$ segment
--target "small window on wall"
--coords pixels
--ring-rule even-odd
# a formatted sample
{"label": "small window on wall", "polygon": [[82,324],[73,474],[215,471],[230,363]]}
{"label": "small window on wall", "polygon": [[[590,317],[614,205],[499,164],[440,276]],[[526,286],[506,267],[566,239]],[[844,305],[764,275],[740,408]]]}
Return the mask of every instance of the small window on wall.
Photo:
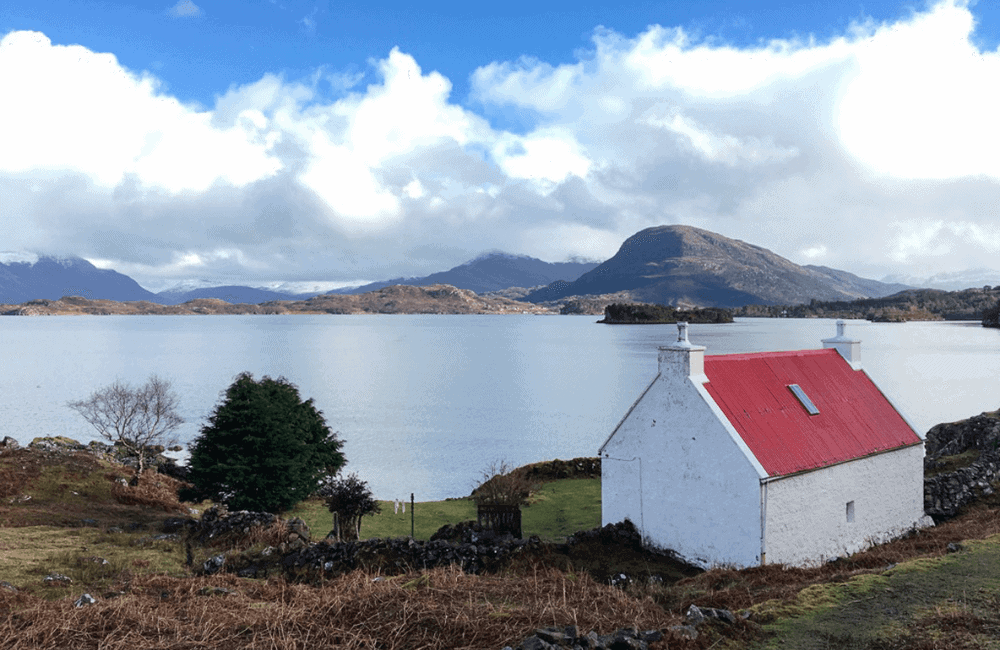
{"label": "small window on wall", "polygon": [[846,519],[848,523],[854,522],[855,518],[855,501],[849,501],[846,505]]}

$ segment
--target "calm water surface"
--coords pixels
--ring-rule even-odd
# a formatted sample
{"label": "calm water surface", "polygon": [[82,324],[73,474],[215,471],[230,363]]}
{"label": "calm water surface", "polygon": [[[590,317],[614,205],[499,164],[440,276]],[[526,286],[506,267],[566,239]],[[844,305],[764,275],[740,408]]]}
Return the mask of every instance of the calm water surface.
{"label": "calm water surface", "polygon": [[[0,434],[26,443],[38,435],[66,435],[85,442],[96,438],[92,429],[65,404],[119,378],[138,383],[154,372],[173,380],[187,422],[179,435],[183,444],[194,437],[224,390],[239,372],[287,377],[323,411],[329,424],[345,442],[348,468],[369,482],[378,497],[427,500],[468,494],[489,462],[502,459],[514,464],[593,454],[655,374],[657,347],[677,338],[675,326],[603,326],[592,316],[294,316],[127,316],[0,318],[3,371],[0,375]],[[983,329],[978,323],[876,324],[851,320],[847,332],[861,339],[863,366],[922,434],[937,422],[956,420],[999,407],[1000,330]],[[689,338],[712,354],[821,347],[820,340],[836,333],[831,320],[742,319],[728,325],[692,325]]]}

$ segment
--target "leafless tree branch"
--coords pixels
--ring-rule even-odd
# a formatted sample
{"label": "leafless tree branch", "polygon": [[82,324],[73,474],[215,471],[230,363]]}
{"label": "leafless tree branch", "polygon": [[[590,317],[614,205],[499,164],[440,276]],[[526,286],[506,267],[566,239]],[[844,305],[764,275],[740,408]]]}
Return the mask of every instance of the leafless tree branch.
{"label": "leafless tree branch", "polygon": [[148,447],[155,445],[168,445],[174,442],[171,434],[184,422],[177,412],[179,400],[170,382],[153,374],[143,385],[136,387],[120,380],[93,393],[85,400],[68,402],[67,406],[76,411],[106,439],[112,443],[118,443],[138,458],[138,466],[133,481],[135,485],[144,469]]}

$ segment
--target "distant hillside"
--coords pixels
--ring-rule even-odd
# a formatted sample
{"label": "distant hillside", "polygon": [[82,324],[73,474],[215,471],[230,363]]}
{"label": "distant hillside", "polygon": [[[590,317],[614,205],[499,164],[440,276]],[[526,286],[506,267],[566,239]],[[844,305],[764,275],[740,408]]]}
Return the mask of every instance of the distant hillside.
{"label": "distant hillside", "polygon": [[845,271],[830,268],[824,266],[806,265],[803,267],[827,276],[840,288],[845,291],[857,293],[861,297],[879,298],[915,288],[913,285],[898,283],[889,283],[860,277]]}
{"label": "distant hillside", "polygon": [[293,294],[249,287],[228,285],[226,286],[206,287],[188,290],[169,290],[158,292],[153,300],[159,303],[167,305],[178,305],[192,300],[207,299],[220,299],[232,304],[246,303],[251,304],[257,304],[270,301],[289,301],[305,299],[317,295],[316,293],[304,294]]}
{"label": "distant hillside", "polygon": [[965,289],[960,291],[946,291],[934,289],[910,289],[889,296],[849,301],[813,301],[807,304],[791,305],[747,305],[733,311],[735,316],[762,317],[792,317],[853,318],[894,322],[917,320],[987,320],[990,308],[994,308],[1000,300],[1000,286]]}
{"label": "distant hillside", "polygon": [[0,315],[15,316],[60,315],[199,315],[270,314],[548,314],[559,313],[559,308],[516,301],[501,297],[479,296],[473,292],[446,285],[434,285],[423,287],[398,285],[359,295],[322,295],[299,301],[273,301],[256,304],[234,304],[215,298],[194,299],[177,305],[165,305],[147,301],[118,302],[104,299],[94,300],[78,297],[65,297],[57,300],[41,299],[5,306]]}
{"label": "distant hillside", "polygon": [[15,304],[37,299],[55,299],[70,295],[92,298],[103,298],[121,301],[156,300],[156,296],[127,276],[112,270],[99,269],[83,258],[39,256],[35,261],[17,261],[0,263],[0,304]]}
{"label": "distant hillside", "polygon": [[446,284],[478,293],[501,291],[513,287],[534,287],[549,284],[557,280],[570,281],[598,266],[598,262],[571,262],[551,263],[527,256],[493,252],[484,255],[448,270],[417,278],[400,278],[368,284],[358,287],[339,289],[329,293],[336,294],[353,294],[364,293],[395,285],[425,286],[436,284]]}
{"label": "distant hillside", "polygon": [[525,299],[531,302],[547,302],[571,296],[582,296],[626,291],[637,301],[678,306],[733,307],[751,304],[791,304],[808,302],[813,299],[828,300],[847,300],[891,293],[898,288],[832,269],[800,266],[763,248],[690,226],[671,225],[645,229],[626,240],[615,256],[571,282],[557,282],[528,294]]}

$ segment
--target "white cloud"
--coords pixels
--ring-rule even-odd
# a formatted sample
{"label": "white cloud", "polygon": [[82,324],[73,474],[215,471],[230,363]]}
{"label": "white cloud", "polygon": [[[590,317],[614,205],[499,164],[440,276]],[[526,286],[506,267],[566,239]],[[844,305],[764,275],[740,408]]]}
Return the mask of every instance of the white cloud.
{"label": "white cloud", "polygon": [[317,26],[316,16],[318,12],[318,8],[316,8],[308,15],[303,17],[299,22],[303,27],[305,32],[311,36],[315,33]]}
{"label": "white cloud", "polygon": [[[861,23],[825,43],[806,38],[743,47],[695,41],[680,29],[654,26],[631,39],[602,29],[593,37],[593,51],[575,63],[556,65],[531,59],[487,64],[472,74],[472,100],[493,109],[518,111],[527,122],[517,134],[495,127],[452,95],[451,81],[395,48],[364,73],[321,70],[299,81],[268,73],[253,83],[228,89],[210,109],[187,106],[164,92],[155,76],[124,69],[112,55],[52,43],[42,34],[15,31],[0,39],[0,160],[0,227],[12,236],[5,248],[70,252],[113,262],[157,281],[192,274],[294,281],[392,277],[438,271],[493,247],[557,260],[572,255],[607,257],[637,229],[663,223],[688,223],[766,247],[801,263],[813,261],[876,277],[913,266],[931,274],[992,265],[1000,246],[1000,161],[1000,128],[991,111],[997,104],[998,52],[980,52],[971,41],[974,21],[967,5],[946,1],[891,24]],[[325,100],[319,84],[332,84],[337,99]]]}
{"label": "white cloud", "polygon": [[571,175],[582,177],[586,176],[592,164],[571,132],[561,129],[550,128],[537,130],[527,136],[515,136],[508,134],[498,141],[492,152],[497,163],[507,176],[513,179],[525,179],[537,181],[546,193]]}
{"label": "white cloud", "polygon": [[820,244],[802,250],[800,253],[801,257],[811,261],[815,261],[824,258],[828,253],[827,245]]}
{"label": "white cloud", "polygon": [[912,178],[944,179],[981,174],[1000,179],[1000,159],[993,153],[1000,148],[1000,130],[996,126],[996,114],[1000,99],[1000,88],[995,81],[1000,75],[1000,52],[980,52],[971,40],[974,22],[966,6],[944,2],[905,23],[882,26],[851,49],[859,71],[847,84],[840,104],[838,126],[844,145],[857,158],[881,174]]}
{"label": "white cloud", "polygon": [[176,4],[169,9],[167,13],[171,16],[177,18],[184,18],[200,16],[204,12],[191,0],[179,0]]}
{"label": "white cloud", "polygon": [[426,194],[424,187],[416,178],[402,188],[403,194],[412,199],[420,199]]}
{"label": "white cloud", "polygon": [[740,164],[758,164],[784,161],[799,155],[799,150],[795,147],[778,147],[768,140],[754,137],[738,137],[726,134],[715,133],[673,109],[669,117],[646,117],[644,121],[649,125],[662,128],[682,136],[696,153],[709,162],[717,162],[733,166]]}
{"label": "white cloud", "polygon": [[533,108],[542,111],[557,111],[566,107],[575,93],[574,87],[582,81],[583,69],[582,64],[561,65],[557,67],[534,59],[524,58],[515,64],[495,62],[477,69],[472,76],[474,90],[479,100],[500,104],[509,103]]}
{"label": "white cloud", "polygon": [[332,143],[323,133],[315,133],[310,144],[311,163],[298,177],[299,181],[314,191],[340,218],[354,227],[377,227],[385,224],[386,220],[398,217],[401,205],[397,197],[379,183],[369,167],[359,163],[358,158],[350,148]]}
{"label": "white cloud", "polygon": [[235,128],[222,130],[210,127],[211,114],[186,107],[174,98],[158,93],[158,82],[149,75],[137,75],[121,67],[112,55],[94,53],[80,46],[53,46],[47,37],[36,32],[12,32],[0,40],[0,87],[6,97],[17,99],[5,103],[0,131],[4,145],[0,150],[0,170],[10,172],[65,169],[83,172],[101,186],[115,187],[128,174],[136,174],[144,183],[176,192],[186,190],[203,191],[217,180],[241,186],[274,174],[282,164],[268,153],[267,147],[254,142],[255,129]]}
{"label": "white cloud", "polygon": [[964,221],[924,220],[919,221],[893,222],[889,226],[896,231],[890,255],[895,260],[902,263],[908,263],[915,259],[925,259],[945,256],[960,250],[979,249],[986,253],[993,259],[1000,250],[1000,228],[995,223],[988,227]]}

